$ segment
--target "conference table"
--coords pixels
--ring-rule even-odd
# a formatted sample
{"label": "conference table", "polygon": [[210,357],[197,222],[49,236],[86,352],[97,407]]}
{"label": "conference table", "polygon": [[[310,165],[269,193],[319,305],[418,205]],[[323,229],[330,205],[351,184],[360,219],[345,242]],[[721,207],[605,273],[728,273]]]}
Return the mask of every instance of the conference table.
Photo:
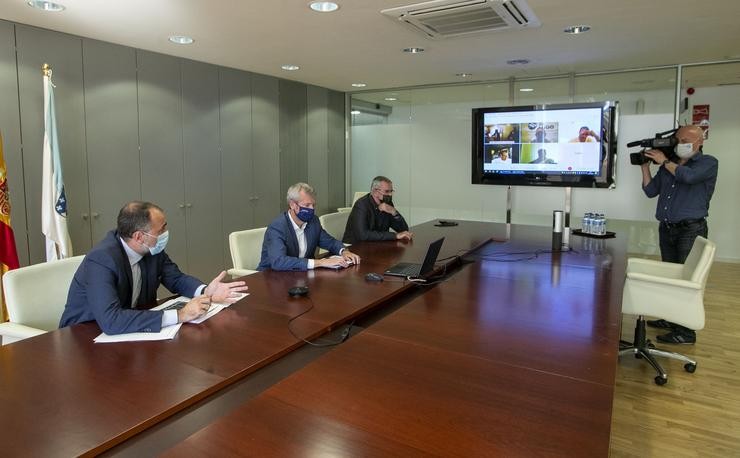
{"label": "conference table", "polygon": [[[433,221],[414,227],[415,241],[360,243],[351,249],[362,256],[361,264],[341,271],[263,272],[246,277],[250,295],[200,325],[184,325],[172,341],[102,344],[91,342],[100,331],[95,323],[80,324],[6,346],[1,349],[0,432],[3,455],[93,455],[121,450],[146,434],[156,444],[158,427],[180,417],[187,423],[189,408],[216,403],[217,396],[268,371],[305,347],[305,341],[321,341],[353,321],[360,324],[348,340],[329,349],[248,400],[227,408],[201,430],[184,430],[167,455],[411,455],[498,455],[513,456],[552,455],[607,456],[620,326],[621,298],[627,247],[623,239],[597,240],[571,236],[571,251],[550,253],[550,230],[546,227],[462,221],[455,227],[436,227]],[[398,278],[368,283],[366,273],[381,272],[398,261],[421,261],[430,242],[445,236],[434,276],[424,286]],[[290,298],[287,289],[298,284],[310,287],[307,298]],[[367,320],[385,309],[387,315]]]}

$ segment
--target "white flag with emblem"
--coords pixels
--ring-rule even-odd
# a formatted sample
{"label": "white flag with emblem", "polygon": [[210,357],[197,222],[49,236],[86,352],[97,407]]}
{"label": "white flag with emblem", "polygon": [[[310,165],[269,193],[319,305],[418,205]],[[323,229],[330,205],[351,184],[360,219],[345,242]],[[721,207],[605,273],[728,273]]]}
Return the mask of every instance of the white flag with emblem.
{"label": "white flag with emblem", "polygon": [[48,261],[66,258],[72,256],[72,246],[67,227],[67,205],[63,181],[55,115],[53,85],[51,81],[51,70],[45,64],[43,77],[44,93],[44,117],[45,129],[43,141],[42,211],[42,231],[46,238],[46,257]]}

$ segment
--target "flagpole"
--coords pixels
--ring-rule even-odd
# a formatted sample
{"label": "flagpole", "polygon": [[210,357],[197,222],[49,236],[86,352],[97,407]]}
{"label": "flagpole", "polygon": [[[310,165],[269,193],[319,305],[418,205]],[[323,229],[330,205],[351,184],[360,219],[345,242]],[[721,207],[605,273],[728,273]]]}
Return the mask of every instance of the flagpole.
{"label": "flagpole", "polygon": [[44,63],[42,66],[42,75],[51,78],[52,74],[52,70],[51,66],[47,63]]}

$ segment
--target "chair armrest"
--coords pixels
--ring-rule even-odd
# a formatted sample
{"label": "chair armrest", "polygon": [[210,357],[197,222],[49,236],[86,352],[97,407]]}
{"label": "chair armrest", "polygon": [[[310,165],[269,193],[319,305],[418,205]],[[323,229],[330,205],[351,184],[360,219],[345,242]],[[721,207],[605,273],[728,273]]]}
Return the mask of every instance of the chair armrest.
{"label": "chair armrest", "polygon": [[702,286],[700,283],[679,279],[670,278],[642,273],[636,272],[628,272],[627,275],[628,279],[672,286],[697,290],[701,290]]}
{"label": "chair armrest", "polygon": [[46,333],[47,331],[31,327],[16,323],[9,322],[0,323],[0,336],[2,336],[2,345]]}
{"label": "chair armrest", "polygon": [[350,212],[352,208],[353,207],[339,207],[338,209],[337,207],[337,212]]}
{"label": "chair armrest", "polygon": [[672,263],[640,258],[628,258],[627,271],[629,273],[641,273],[658,276],[669,277],[675,279],[680,279],[683,274],[683,264]]}
{"label": "chair armrest", "polygon": [[236,278],[251,275],[257,273],[258,273],[258,271],[245,269],[240,269],[232,268],[227,271],[227,272],[232,278]]}

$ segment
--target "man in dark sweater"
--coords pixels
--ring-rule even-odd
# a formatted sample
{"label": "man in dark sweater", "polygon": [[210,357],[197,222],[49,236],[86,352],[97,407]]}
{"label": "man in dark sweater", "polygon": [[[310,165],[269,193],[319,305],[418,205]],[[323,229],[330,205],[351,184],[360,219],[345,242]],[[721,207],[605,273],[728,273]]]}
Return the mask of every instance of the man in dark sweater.
{"label": "man in dark sweater", "polygon": [[[393,206],[392,196],[394,192],[391,180],[383,176],[378,176],[373,179],[370,192],[365,196],[357,200],[354,204],[347,222],[343,242],[352,244],[362,241],[409,240],[413,239],[413,233],[408,231],[408,226],[402,215]],[[390,227],[396,232],[389,232]]]}

